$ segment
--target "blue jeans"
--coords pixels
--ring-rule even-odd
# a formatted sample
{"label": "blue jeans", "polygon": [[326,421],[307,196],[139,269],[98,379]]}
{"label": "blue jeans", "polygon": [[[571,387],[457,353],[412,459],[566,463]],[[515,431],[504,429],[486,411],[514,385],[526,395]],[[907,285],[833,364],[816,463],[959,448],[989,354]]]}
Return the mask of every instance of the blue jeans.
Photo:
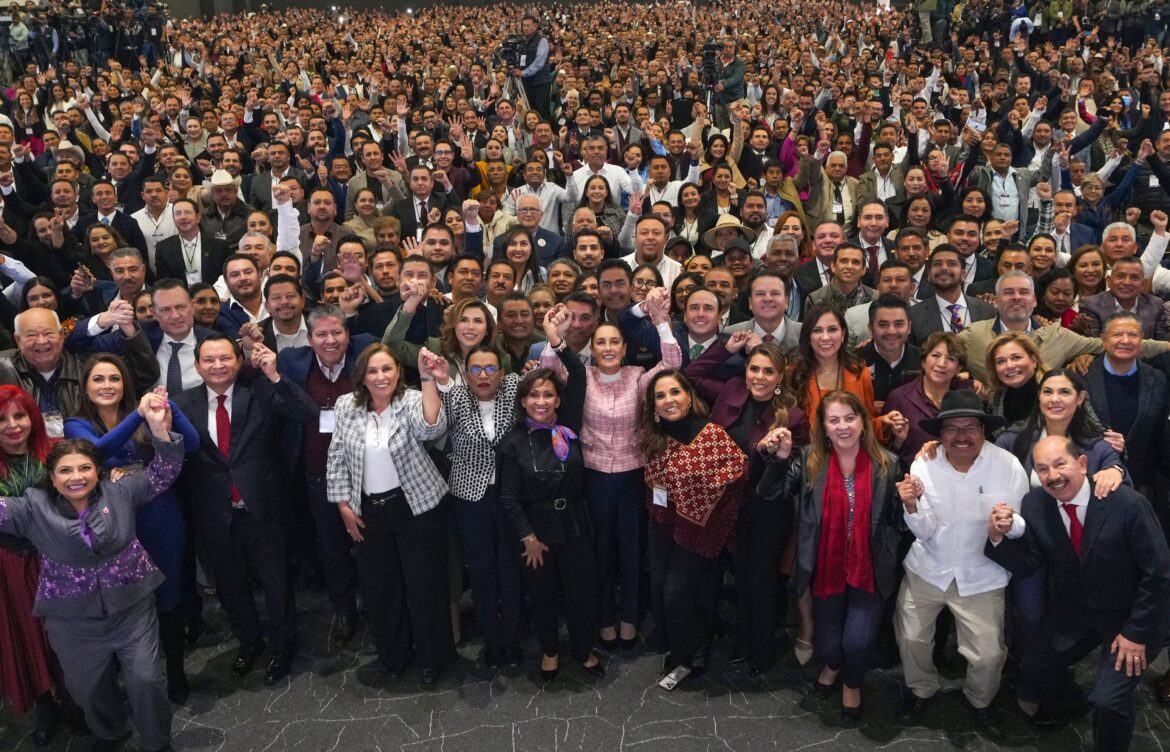
{"label": "blue jeans", "polygon": [[585,491],[593,526],[599,588],[599,623],[602,628],[615,625],[615,608],[614,587],[620,584],[620,620],[629,624],[638,624],[640,574],[642,570],[640,533],[645,515],[644,495],[645,489],[643,468],[619,473],[606,473],[590,470],[585,471]]}
{"label": "blue jeans", "polygon": [[814,624],[814,646],[817,658],[832,670],[839,670],[842,683],[851,688],[860,688],[870,665],[870,660],[875,648],[880,627],[884,603],[876,591],[871,593],[857,588],[846,587],[846,592],[823,599],[812,597]]}
{"label": "blue jeans", "polygon": [[484,636],[485,646],[494,650],[516,644],[523,596],[521,576],[521,548],[516,536],[507,524],[500,505],[498,485],[493,484],[487,488],[482,500],[470,501],[452,496],[454,517],[460,540],[464,562],[469,569],[476,620]]}
{"label": "blue jeans", "polygon": [[314,519],[320,544],[327,590],[334,610],[339,615],[353,616],[356,612],[356,594],[358,582],[357,567],[351,552],[353,542],[346,529],[337,505],[327,500],[325,477],[306,472],[306,485],[309,507]]}

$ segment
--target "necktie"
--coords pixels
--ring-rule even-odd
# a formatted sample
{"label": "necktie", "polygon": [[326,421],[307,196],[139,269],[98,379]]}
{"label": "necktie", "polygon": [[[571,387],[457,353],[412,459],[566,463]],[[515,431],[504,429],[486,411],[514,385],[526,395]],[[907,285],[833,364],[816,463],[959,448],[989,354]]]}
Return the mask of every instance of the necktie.
{"label": "necktie", "polygon": [[1065,503],[1061,505],[1069,520],[1069,535],[1073,547],[1078,556],[1080,556],[1083,531],[1083,527],[1077,515],[1076,505],[1071,503]]}
{"label": "necktie", "polygon": [[419,229],[425,228],[427,224],[427,212],[426,203],[420,200],[418,203],[418,221]]}
{"label": "necktie", "polygon": [[951,313],[950,324],[952,332],[957,333],[963,331],[964,325],[961,313],[961,305],[957,303],[956,304],[948,305],[947,308]]}
{"label": "necktie", "polygon": [[702,353],[704,349],[702,344],[694,344],[691,348],[691,354],[690,356],[692,360],[697,359]]}
{"label": "necktie", "polygon": [[867,261],[869,265],[869,270],[870,274],[875,281],[877,279],[879,264],[878,246],[872,245],[867,248]]}
{"label": "necktie", "polygon": [[106,226],[110,226],[111,222],[109,217],[102,217],[101,219],[101,223]]}
{"label": "necktie", "polygon": [[762,342],[767,343],[771,343],[775,341],[775,338],[770,332],[762,337]]}
{"label": "necktie", "polygon": [[175,395],[183,390],[182,373],[179,356],[180,351],[183,345],[183,342],[170,342],[172,352],[169,359],[166,378],[166,387],[169,395]]}
{"label": "necktie", "polygon": [[841,189],[839,185],[834,184],[834,203],[837,208],[835,215],[838,224],[844,224],[845,219],[844,212],[843,198]]}
{"label": "necktie", "polygon": [[[230,448],[230,434],[231,426],[230,417],[226,408],[226,395],[218,395],[216,412],[217,444],[219,450],[225,458],[229,456]],[[242,498],[236,486],[233,484],[231,490],[231,501],[233,507],[242,506]]]}

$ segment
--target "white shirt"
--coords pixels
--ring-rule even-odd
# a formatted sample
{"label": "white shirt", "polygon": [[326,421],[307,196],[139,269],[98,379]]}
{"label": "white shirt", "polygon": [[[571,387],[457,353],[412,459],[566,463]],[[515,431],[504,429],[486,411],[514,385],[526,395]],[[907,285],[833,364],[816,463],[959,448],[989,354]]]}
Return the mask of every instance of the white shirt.
{"label": "white shirt", "polygon": [[[207,388],[208,410],[207,419],[208,433],[213,444],[218,447],[219,446],[217,421],[216,418],[218,406],[218,395],[211,388]],[[225,400],[224,405],[230,419],[232,413],[232,408],[234,389],[234,384],[224,392]]]}
{"label": "white shirt", "polygon": [[779,324],[774,331],[766,331],[760,325],[757,319],[753,318],[753,332],[762,338],[770,334],[773,338],[774,343],[778,346],[783,339],[784,335],[786,320],[782,316]]}
{"label": "white shirt", "polygon": [[281,333],[275,326],[275,320],[273,323],[273,329],[278,352],[290,347],[299,347],[308,345],[308,332],[304,317],[298,317],[299,323],[299,327],[295,333],[290,335]]}
{"label": "white shirt", "polygon": [[995,218],[1005,221],[1019,218],[1019,192],[1014,178],[1016,170],[1010,167],[1007,176],[1001,176],[993,171],[990,189],[992,204],[992,214]]}
{"label": "white shirt", "polygon": [[1063,503],[1074,504],[1077,517],[1083,528],[1085,522],[1090,496],[1090,480],[1087,476],[1082,484],[1081,488],[1071,501],[1067,502],[1061,502],[1057,501],[1058,507],[1058,513],[1066,531],[1070,533],[1070,528],[1071,522],[1068,513],[1064,512]]}
{"label": "white shirt", "polygon": [[751,248],[751,254],[754,259],[760,260],[765,257],[772,240],[774,233],[774,228],[765,224],[758,232],[757,236]]}
{"label": "white shirt", "polygon": [[[682,266],[678,262],[663,254],[656,267],[663,279],[663,285],[668,288],[672,285],[674,281],[682,272]],[[637,258],[637,252],[622,257],[622,260],[626,262],[632,270],[637,268],[642,263]]]}
{"label": "white shirt", "polygon": [[702,347],[702,350],[698,356],[692,356],[692,358],[701,356],[708,349],[712,346],[717,339],[718,335],[714,335],[707,340],[702,342],[696,341],[692,336],[688,334],[687,352],[689,353],[693,352],[693,348],[697,345]]}
{"label": "white shirt", "polygon": [[164,333],[162,341],[156,352],[156,357],[160,370],[160,375],[154,386],[166,386],[170,360],[173,349],[170,343],[181,342],[182,346],[179,350],[179,362],[182,374],[182,384],[184,389],[193,388],[204,382],[194,367],[196,363],[194,351],[197,343],[193,328],[184,339],[178,340]]}
{"label": "white shirt", "polygon": [[[516,189],[520,196],[531,195],[538,197],[543,214],[539,226],[550,232],[561,234],[561,206],[572,202],[569,192],[557,185],[546,181],[538,189],[534,189],[527,183]],[[511,215],[516,216],[516,203],[511,190],[505,194],[502,208]]]}
{"label": "white shirt", "polygon": [[399,488],[401,484],[392,456],[388,449],[388,444],[392,418],[389,414],[393,405],[389,404],[382,413],[369,412],[366,427],[364,447],[364,461],[362,479],[362,491],[368,495],[377,495]]}
{"label": "white shirt", "polygon": [[181,254],[184,265],[184,269],[189,285],[194,277],[199,277],[201,281],[201,240],[202,232],[197,232],[193,241],[188,241],[180,236],[179,238]]}
{"label": "white shirt", "polygon": [[884,201],[888,200],[896,195],[896,188],[892,180],[893,169],[891,168],[888,175],[883,177],[878,170],[874,169],[875,183],[878,198]]}
{"label": "white shirt", "polygon": [[992,510],[998,503],[1006,503],[1018,512],[1023,497],[1029,490],[1027,477],[1018,460],[1009,452],[987,441],[975,461],[966,473],[961,473],[952,466],[941,450],[934,460],[918,459],[911,465],[911,474],[921,479],[925,490],[918,502],[916,514],[903,513],[906,524],[916,538],[904,562],[905,568],[944,592],[954,581],[960,596],[976,595],[1005,587],[1011,577],[1007,571],[984,555],[988,520]]}
{"label": "white shirt", "polygon": [[587,165],[573,172],[570,179],[575,183],[577,196],[583,196],[586,182],[595,175],[600,175],[605,178],[609,185],[611,198],[614,203],[620,204],[623,195],[628,195],[632,193],[632,183],[628,174],[618,166],[606,163],[602,167],[600,171],[595,172]]}
{"label": "white shirt", "polygon": [[941,318],[943,325],[942,331],[947,332],[953,331],[951,327],[951,313],[947,306],[954,305],[959,305],[958,316],[962,321],[964,329],[971,323],[969,313],[964,295],[960,294],[958,300],[953,304],[936,295],[936,301],[939,308]]}
{"label": "white shirt", "polygon": [[178,231],[173,220],[173,206],[168,202],[157,222],[146,207],[134,212],[131,216],[138,223],[146,242],[149,267],[153,270],[156,270],[156,247],[158,242],[166,238],[177,235]]}

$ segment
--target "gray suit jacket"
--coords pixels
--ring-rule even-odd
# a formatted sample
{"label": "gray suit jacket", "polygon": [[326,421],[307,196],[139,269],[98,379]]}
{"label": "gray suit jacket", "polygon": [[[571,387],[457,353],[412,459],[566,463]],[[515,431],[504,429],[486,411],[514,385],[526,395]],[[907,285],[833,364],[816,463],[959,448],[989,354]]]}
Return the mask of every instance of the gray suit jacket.
{"label": "gray suit jacket", "polygon": [[[1053,150],[1050,149],[1044,157],[1040,168],[1036,170],[1025,168],[1014,168],[1013,176],[1018,196],[1017,219],[1025,226],[1028,215],[1028,196],[1030,189],[1040,182],[1049,181],[1055,186],[1060,185],[1060,173],[1058,169],[1053,176]],[[992,202],[997,201],[992,188],[994,171],[989,165],[980,165],[974,169],[969,179],[969,185],[981,188],[991,197]]]}
{"label": "gray suit jacket", "polygon": [[[798,347],[801,326],[801,322],[786,316],[781,341],[777,343],[781,350],[786,354],[794,350]],[[739,331],[753,331],[756,324],[755,319],[753,318],[724,328],[723,334],[729,334]]]}
{"label": "gray suit jacket", "polygon": [[[355,213],[354,204],[356,192],[369,186],[369,181],[367,173],[363,171],[358,173],[348,181],[347,186],[346,204],[344,208],[344,222],[352,219]],[[391,185],[389,190],[383,189],[383,201],[384,207],[389,208],[397,200],[407,196],[406,187],[401,174],[395,170],[390,170]]]}

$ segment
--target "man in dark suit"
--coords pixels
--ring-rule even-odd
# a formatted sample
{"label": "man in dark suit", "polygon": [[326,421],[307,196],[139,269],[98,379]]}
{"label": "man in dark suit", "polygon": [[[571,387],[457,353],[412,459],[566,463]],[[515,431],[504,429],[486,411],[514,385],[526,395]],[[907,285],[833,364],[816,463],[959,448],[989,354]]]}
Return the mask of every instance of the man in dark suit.
{"label": "man in dark suit", "polygon": [[1132,475],[1135,487],[1143,491],[1152,480],[1158,457],[1156,452],[1167,411],[1167,382],[1165,374],[1155,367],[1141,361],[1139,357],[1143,337],[1141,323],[1130,311],[1118,311],[1106,318],[1102,339],[1105,353],[1094,360],[1085,377],[1089,401],[1102,424],[1124,435],[1127,455],[1126,467]]}
{"label": "man in dark suit", "polygon": [[943,301],[948,309],[945,324],[946,330],[957,333],[974,322],[994,318],[997,314],[995,308],[977,298],[965,295],[961,287],[963,258],[954,246],[945,243],[939,245],[931,254],[927,267],[927,275],[935,294],[909,309],[913,341],[920,344],[933,332],[944,331]]}
{"label": "man in dark suit", "polygon": [[973,298],[985,295],[995,295],[995,290],[999,277],[1010,271],[1021,271],[1028,272],[1030,268],[1030,261],[1026,246],[1020,243],[1010,242],[1005,240],[1001,244],[996,260],[996,277],[972,283],[966,288],[966,294]]}
{"label": "man in dark suit", "polygon": [[[284,457],[300,457],[299,470],[303,471],[309,506],[320,545],[326,585],[334,613],[334,639],[343,645],[352,639],[357,617],[356,601],[357,573],[350,551],[352,542],[334,505],[327,502],[325,480],[326,457],[332,433],[327,416],[324,422],[319,416],[282,432]],[[345,314],[336,307],[325,305],[313,309],[308,316],[309,342],[307,346],[286,348],[277,355],[277,366],[280,373],[305,391],[319,408],[322,415],[329,414],[338,397],[352,391],[353,385],[350,375],[358,356],[365,347],[377,341],[373,336],[360,334],[350,337],[347,331]]]}
{"label": "man in dark suit", "polygon": [[247,388],[236,381],[244,360],[236,342],[214,333],[196,345],[196,366],[205,384],[172,397],[192,422],[202,438],[199,452],[188,456],[177,486],[189,508],[191,521],[214,569],[217,592],[239,646],[231,673],[239,678],[249,673],[264,647],[261,626],[254,601],[250,574],[254,572],[262,587],[268,614],[272,657],[263,680],[269,686],[288,675],[295,649],[295,605],[287,570],[285,544],[285,510],[281,508],[284,482],[293,468],[281,452],[280,414],[291,420],[312,421],[319,411],[307,394],[290,379],[282,379],[276,367],[276,354],[262,346],[252,349],[252,364],[264,375]]}
{"label": "man in dark suit", "polygon": [[287,144],[279,141],[271,141],[265,145],[269,169],[255,175],[249,186],[251,195],[246,195],[247,203],[258,210],[268,212],[274,209],[272,186],[286,177],[296,177],[303,186],[306,179],[304,171],[298,167],[291,166],[291,152]]}
{"label": "man in dark suit", "polygon": [[886,260],[893,257],[895,243],[885,237],[889,224],[888,210],[884,202],[875,198],[870,198],[859,204],[854,213],[858,232],[852,239],[865,252],[866,271],[863,283],[876,288],[879,269]]}
{"label": "man in dark suit", "polygon": [[[684,368],[701,355],[717,341],[727,341],[727,335],[719,333],[720,315],[720,299],[716,293],[706,288],[697,288],[688,296],[683,322],[671,321],[671,328],[680,347]],[[637,343],[638,347],[649,349],[653,356],[653,362],[661,361],[661,347],[657,330],[648,317],[641,316],[637,306],[631,306],[620,316],[619,325],[628,342]]]}
{"label": "man in dark suit", "polygon": [[952,220],[948,230],[948,243],[958,250],[963,263],[960,283],[964,291],[970,283],[996,278],[994,262],[979,253],[981,246],[981,233],[979,220],[969,215],[959,215]]}
{"label": "man in dark suit", "polygon": [[[540,226],[544,215],[539,196],[528,193],[520,196],[515,201],[516,212],[519,226],[527,230],[532,236],[536,247],[533,249],[541,265],[546,267],[562,255],[564,248],[564,241],[560,234],[548,230]],[[493,244],[494,258],[504,257],[505,253],[504,235],[500,235]],[[467,251],[475,255],[474,249]]]}
{"label": "man in dark suit", "polygon": [[417,165],[410,170],[408,182],[409,196],[395,201],[392,206],[392,215],[397,217],[401,223],[400,237],[421,239],[421,230],[432,222],[431,212],[437,210],[440,216],[433,222],[441,221],[441,213],[449,206],[445,195],[434,192],[434,182],[431,169],[423,165]]}
{"label": "man in dark suit", "polygon": [[1160,650],[1170,612],[1170,552],[1147,499],[1124,484],[1101,498],[1095,495],[1087,474],[1087,460],[1078,446],[1066,437],[1045,437],[1033,449],[1033,466],[1042,486],[1025,495],[1020,509],[1025,529],[1018,535],[1019,521],[1006,504],[999,504],[990,515],[985,555],[1019,577],[1026,577],[1046,568],[1046,600],[1041,625],[1023,656],[1017,690],[1021,702],[1039,703],[1031,723],[1042,727],[1058,725],[1085,708],[1083,691],[1073,682],[1071,668],[1090,652],[1100,648],[1092,694],[1094,749],[1099,750],[1126,750],[1131,740],[1135,715],[1134,695],[1148,662]]}
{"label": "man in dark suit", "polygon": [[184,280],[188,286],[201,282],[212,285],[220,277],[225,259],[231,253],[225,241],[201,231],[198,202],[182,197],[173,203],[173,217],[178,234],[159,241],[156,247],[156,268],[158,277]]}
{"label": "man in dark suit", "polygon": [[806,300],[814,292],[827,284],[831,278],[831,268],[833,256],[837,247],[845,241],[844,228],[833,220],[819,223],[814,231],[812,240],[815,257],[809,261],[798,266],[794,275]]}
{"label": "man in dark suit", "polygon": [[[147,339],[159,365],[159,377],[155,383],[138,385],[140,390],[155,386],[165,386],[172,395],[202,384],[202,379],[196,368],[194,351],[197,344],[213,332],[209,329],[194,324],[194,314],[190,296],[183,281],[174,279],[160,279],[153,290],[155,313],[154,321],[136,321],[135,325]],[[80,320],[66,340],[66,346],[70,351],[82,354],[105,352],[125,354],[125,344],[128,338],[114,327],[104,328],[98,323],[102,316]]]}
{"label": "man in dark suit", "polygon": [[125,241],[137,249],[145,256],[147,252],[146,240],[138,223],[125,211],[125,207],[119,209],[119,195],[111,182],[105,180],[95,181],[91,191],[91,197],[96,209],[95,213],[81,216],[73,231],[77,238],[84,239],[89,226],[100,223],[110,227],[119,233]]}

